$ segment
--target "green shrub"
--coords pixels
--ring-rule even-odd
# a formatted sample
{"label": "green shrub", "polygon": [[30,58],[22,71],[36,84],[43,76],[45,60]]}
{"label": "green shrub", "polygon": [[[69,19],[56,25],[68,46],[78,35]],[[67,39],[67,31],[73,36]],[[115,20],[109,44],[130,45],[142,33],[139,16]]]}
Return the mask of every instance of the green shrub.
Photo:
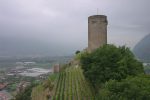
{"label": "green shrub", "polygon": [[120,80],[125,78],[129,75],[135,76],[141,73],[144,73],[143,67],[142,63],[136,60],[133,54],[130,50],[130,49],[124,46],[120,47],[117,47],[113,45],[105,45],[90,53],[86,53],[85,51],[84,55],[83,53],[80,60],[83,71],[83,72],[85,76],[91,83],[95,88],[102,86],[100,85],[111,79]]}
{"label": "green shrub", "polygon": [[39,84],[37,83],[31,83],[31,85],[27,86],[24,91],[23,91],[19,93],[15,96],[15,100],[31,100],[31,95],[33,87],[37,86]]}
{"label": "green shrub", "polygon": [[104,87],[101,90],[100,88],[99,96],[99,100],[150,100],[150,76],[146,75],[140,75],[142,76],[131,77],[131,76],[127,78],[120,81],[120,82],[116,80],[109,80],[109,81],[105,83]]}

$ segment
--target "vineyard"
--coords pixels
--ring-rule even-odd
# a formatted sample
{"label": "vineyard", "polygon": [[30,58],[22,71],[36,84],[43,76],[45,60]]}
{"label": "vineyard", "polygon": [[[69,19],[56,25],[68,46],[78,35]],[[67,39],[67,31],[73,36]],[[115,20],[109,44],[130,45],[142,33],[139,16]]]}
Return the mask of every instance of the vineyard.
{"label": "vineyard", "polygon": [[67,68],[64,72],[60,72],[59,76],[57,78],[55,84],[56,82],[54,89],[54,97],[53,95],[52,100],[94,100],[94,97],[91,90],[90,86],[86,80],[85,79],[83,75],[82,71],[80,67],[71,67]]}

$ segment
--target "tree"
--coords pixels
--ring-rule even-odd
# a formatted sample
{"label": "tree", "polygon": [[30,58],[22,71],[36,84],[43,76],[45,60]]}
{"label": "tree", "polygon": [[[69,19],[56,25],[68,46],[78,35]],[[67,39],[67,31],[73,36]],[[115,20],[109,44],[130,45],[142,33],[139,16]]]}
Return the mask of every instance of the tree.
{"label": "tree", "polygon": [[141,76],[131,77],[131,76],[127,78],[120,81],[114,80],[109,80],[109,81],[105,83],[104,87],[101,90],[100,88],[99,97],[98,99],[101,100],[150,100],[150,76],[148,75],[139,75]]}
{"label": "tree", "polygon": [[19,93],[15,96],[15,100],[31,100],[31,94],[33,87],[37,86],[39,84],[37,83],[31,83],[31,85],[27,86],[24,91],[23,91]]}
{"label": "tree", "polygon": [[74,53],[77,54],[81,52],[78,50]]}
{"label": "tree", "polygon": [[90,53],[85,52],[84,55],[83,53],[80,60],[83,71],[83,72],[85,76],[90,82],[94,87],[98,89],[101,85],[102,84],[111,79],[120,80],[125,78],[129,75],[135,76],[141,73],[144,73],[143,67],[142,63],[136,60],[133,54],[130,50],[130,49],[124,46],[120,47],[117,47],[113,45],[105,45],[101,47]]}

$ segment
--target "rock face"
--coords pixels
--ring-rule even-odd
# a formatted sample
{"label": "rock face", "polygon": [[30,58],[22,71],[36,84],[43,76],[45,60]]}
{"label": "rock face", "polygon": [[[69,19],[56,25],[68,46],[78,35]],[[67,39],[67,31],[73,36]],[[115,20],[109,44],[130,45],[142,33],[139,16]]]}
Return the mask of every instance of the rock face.
{"label": "rock face", "polygon": [[90,52],[99,47],[103,45],[103,44],[107,44],[107,23],[108,25],[107,20],[107,16],[103,15],[96,15],[88,17],[88,51],[90,51]]}
{"label": "rock face", "polygon": [[150,62],[150,34],[146,36],[135,46],[135,49],[134,47],[133,51],[136,56],[136,57],[145,62]]}

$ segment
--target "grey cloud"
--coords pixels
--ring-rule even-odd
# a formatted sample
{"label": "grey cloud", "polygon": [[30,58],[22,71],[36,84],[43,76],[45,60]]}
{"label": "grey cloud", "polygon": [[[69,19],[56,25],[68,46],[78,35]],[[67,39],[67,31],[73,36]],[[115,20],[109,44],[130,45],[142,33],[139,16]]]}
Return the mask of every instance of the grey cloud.
{"label": "grey cloud", "polygon": [[[114,43],[118,45],[122,45],[125,44],[130,47],[133,48],[134,45],[147,34],[150,32],[149,28],[150,24],[150,13],[149,8],[150,0],[58,0],[1,0],[0,3],[0,37],[3,37],[7,39],[16,39],[20,38],[27,41],[34,42],[36,41],[41,43],[46,46],[44,48],[48,51],[52,50],[51,53],[56,52],[60,55],[67,54],[73,54],[75,50],[79,49],[80,50],[84,49],[87,45],[87,38],[88,34],[87,23],[87,18],[88,16],[96,14],[96,9],[99,8],[99,14],[104,14],[108,16],[109,25],[108,26],[108,38],[109,43]],[[20,41],[22,40],[17,40]]]}

